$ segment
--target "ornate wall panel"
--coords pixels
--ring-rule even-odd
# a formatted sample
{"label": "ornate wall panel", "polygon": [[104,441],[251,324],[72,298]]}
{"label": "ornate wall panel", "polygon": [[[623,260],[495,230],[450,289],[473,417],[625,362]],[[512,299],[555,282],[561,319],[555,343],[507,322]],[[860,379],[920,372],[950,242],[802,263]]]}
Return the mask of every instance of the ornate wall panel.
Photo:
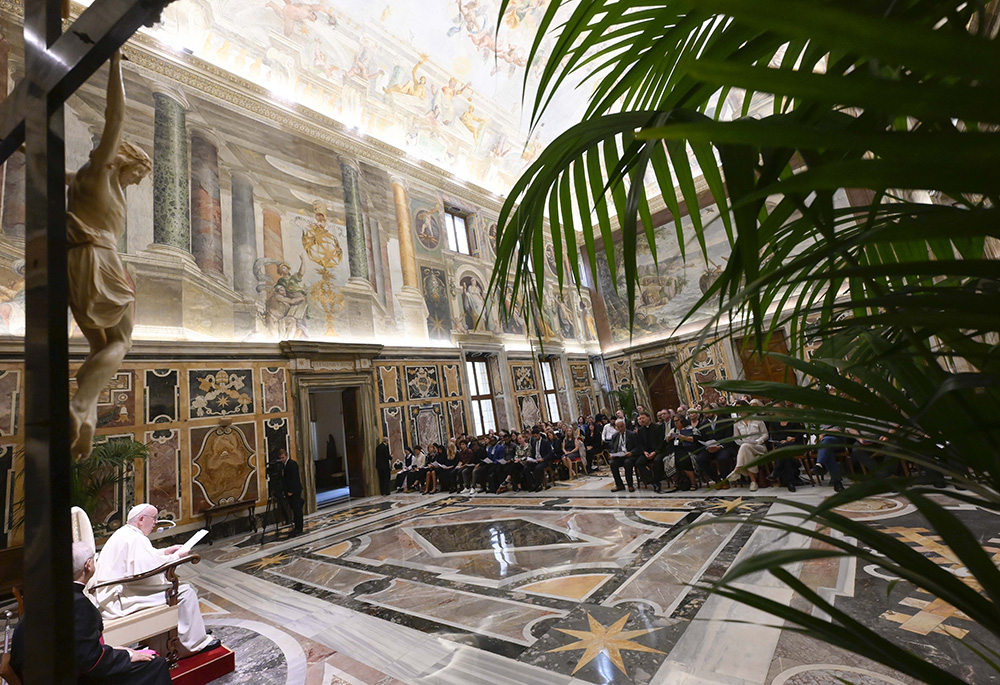
{"label": "ornate wall panel", "polygon": [[535,368],[533,364],[516,364],[512,363],[510,366],[514,390],[517,393],[537,390],[538,386],[536,380]]}
{"label": "ornate wall panel", "polygon": [[401,388],[400,367],[395,365],[384,365],[377,367],[377,378],[380,402],[384,404],[399,402],[403,399]]}
{"label": "ornate wall panel", "polygon": [[446,444],[448,437],[444,414],[443,403],[437,402],[420,405],[410,405],[409,410],[409,416],[411,431],[417,444],[424,446],[433,443]]}
{"label": "ornate wall panel", "polygon": [[257,482],[255,477],[257,472],[256,425],[253,421],[225,426],[191,428],[192,480],[192,512],[197,513],[207,508],[248,499],[257,500]]}
{"label": "ornate wall panel", "polygon": [[406,380],[407,394],[409,400],[420,400],[441,397],[441,392],[438,367],[430,365],[404,367]]}
{"label": "ornate wall panel", "polygon": [[441,367],[445,385],[445,397],[460,397],[464,395],[464,389],[462,383],[462,376],[459,364],[446,364]]}
{"label": "ornate wall panel", "polygon": [[262,413],[281,413],[287,411],[287,380],[286,369],[279,367],[265,367],[260,370],[261,381]]}
{"label": "ornate wall panel", "polygon": [[447,402],[450,436],[456,436],[462,434],[467,434],[469,431],[466,420],[465,407],[465,402],[461,400]]}
{"label": "ornate wall panel", "polygon": [[396,457],[403,455],[403,447],[409,445],[412,449],[417,443],[410,443],[407,438],[405,411],[404,407],[399,406],[395,407],[382,407],[382,435],[388,437],[389,442],[390,454]]}
{"label": "ornate wall panel", "polygon": [[517,399],[518,403],[519,419],[521,424],[521,428],[528,428],[542,422],[542,414],[540,408],[540,400],[538,395],[534,394],[520,395]]}
{"label": "ornate wall panel", "polygon": [[574,363],[569,364],[570,371],[572,378],[573,387],[584,389],[590,387],[590,373],[588,363]]}
{"label": "ornate wall panel", "polygon": [[0,373],[0,436],[11,436],[17,432],[21,391],[20,387],[21,371],[12,369],[2,369]]}
{"label": "ornate wall panel", "polygon": [[[125,480],[102,492],[95,511],[90,517],[96,535],[110,534],[111,530],[116,527],[119,522],[123,521],[127,511],[137,503],[135,484],[134,480]],[[134,433],[117,433],[100,435],[95,438],[95,444],[122,439],[134,439]]]}
{"label": "ornate wall panel", "polygon": [[177,428],[149,431],[144,432],[144,441],[148,446],[150,454],[146,467],[146,484],[147,500],[158,508],[160,518],[178,519],[182,518],[180,477],[181,461],[181,432]]}
{"label": "ornate wall panel", "polygon": [[268,418],[263,421],[265,449],[263,456],[265,460],[270,460],[277,459],[280,449],[290,450],[289,437],[289,425],[288,418],[282,417]]}
{"label": "ornate wall panel", "polygon": [[253,370],[246,368],[232,368],[228,369],[201,369],[189,371],[189,406],[190,418],[202,418],[212,416],[224,416],[254,413],[253,382]]}
{"label": "ornate wall panel", "polygon": [[[135,373],[129,369],[118,372],[109,382],[99,394],[97,402],[97,428],[108,428],[122,426],[134,425],[140,421],[136,415]],[[75,395],[77,389],[75,377],[70,379],[70,396]]]}
{"label": "ornate wall panel", "polygon": [[145,371],[145,423],[171,423],[179,420],[179,371],[175,369],[151,369]]}

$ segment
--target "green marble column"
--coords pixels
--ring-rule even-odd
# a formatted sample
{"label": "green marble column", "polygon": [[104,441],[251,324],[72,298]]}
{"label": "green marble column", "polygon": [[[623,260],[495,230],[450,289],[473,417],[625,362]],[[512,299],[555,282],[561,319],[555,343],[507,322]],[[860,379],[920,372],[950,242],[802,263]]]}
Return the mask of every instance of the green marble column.
{"label": "green marble column", "polygon": [[154,167],[153,171],[154,195],[153,235],[155,243],[169,245],[190,252],[190,186],[188,158],[188,138],[186,128],[186,112],[183,104],[163,93],[155,92],[154,96],[155,108],[154,131]]}
{"label": "green marble column", "polygon": [[367,247],[361,205],[359,174],[357,167],[342,160],[341,165],[346,221],[347,243],[350,273],[351,278],[369,279]]}

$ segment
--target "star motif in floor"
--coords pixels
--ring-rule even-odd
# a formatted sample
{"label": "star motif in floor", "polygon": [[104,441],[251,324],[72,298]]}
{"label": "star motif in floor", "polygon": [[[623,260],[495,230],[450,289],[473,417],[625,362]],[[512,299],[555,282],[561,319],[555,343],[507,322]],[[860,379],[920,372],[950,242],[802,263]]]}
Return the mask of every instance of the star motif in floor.
{"label": "star motif in floor", "polygon": [[612,662],[623,674],[628,675],[622,659],[621,650],[625,650],[663,654],[660,650],[635,642],[631,638],[648,634],[660,629],[656,628],[624,631],[624,627],[631,615],[627,614],[610,626],[604,626],[587,612],[590,631],[581,631],[556,628],[559,632],[578,638],[578,641],[549,650],[547,652],[556,652],[580,650],[584,651],[572,673],[576,673],[602,653],[606,653]]}
{"label": "star motif in floor", "polygon": [[727,514],[749,503],[741,497],[739,497],[734,500],[728,501],[722,501],[709,506],[710,509],[718,509],[722,511],[722,513]]}
{"label": "star motif in floor", "polygon": [[272,566],[279,565],[290,558],[291,558],[291,555],[284,553],[279,553],[277,554],[263,557],[257,561],[250,564],[250,567],[259,570]]}

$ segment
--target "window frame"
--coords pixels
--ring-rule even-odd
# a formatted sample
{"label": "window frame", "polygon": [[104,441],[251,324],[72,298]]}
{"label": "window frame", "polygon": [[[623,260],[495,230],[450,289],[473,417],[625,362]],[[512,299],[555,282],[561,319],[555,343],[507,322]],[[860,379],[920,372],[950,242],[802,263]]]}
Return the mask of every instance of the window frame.
{"label": "window frame", "polygon": [[[447,248],[451,252],[468,256],[474,256],[473,251],[473,237],[471,232],[470,221],[471,215],[458,209],[450,207],[445,207],[444,212],[444,228]],[[459,241],[459,234],[456,224],[459,219],[464,225],[464,244],[465,250],[461,249],[462,245]]]}
{"label": "window frame", "polygon": [[[545,404],[549,423],[558,423],[561,419],[561,415],[558,402],[558,392],[555,382],[553,363],[553,359],[538,359],[539,372],[543,394],[543,399]],[[548,377],[546,377],[545,370],[548,370]]]}
{"label": "window frame", "polygon": [[[472,414],[472,426],[476,436],[487,435],[490,430],[497,431],[497,420],[494,387],[492,377],[490,373],[488,356],[468,355],[465,360],[465,367],[470,405],[470,410]],[[483,393],[484,388],[480,387],[480,383],[476,371],[476,364],[483,364],[485,369],[486,387],[487,392]],[[485,402],[489,402],[491,426],[487,426],[482,407]]]}

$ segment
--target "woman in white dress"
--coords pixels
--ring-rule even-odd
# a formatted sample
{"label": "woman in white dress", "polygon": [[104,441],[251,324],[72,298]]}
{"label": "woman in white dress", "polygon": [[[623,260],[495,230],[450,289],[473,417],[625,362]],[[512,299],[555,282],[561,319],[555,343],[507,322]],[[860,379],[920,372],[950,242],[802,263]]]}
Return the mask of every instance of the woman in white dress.
{"label": "woman in white dress", "polygon": [[[767,451],[766,443],[769,437],[766,424],[761,420],[748,415],[743,415],[734,425],[734,435],[738,448],[736,466],[727,478],[731,481],[736,481],[745,473],[750,479],[750,492],[756,491],[759,487],[758,482],[759,466],[747,466]],[[761,402],[755,399],[748,406],[761,406]],[[746,400],[741,400],[737,405],[747,405]]]}

